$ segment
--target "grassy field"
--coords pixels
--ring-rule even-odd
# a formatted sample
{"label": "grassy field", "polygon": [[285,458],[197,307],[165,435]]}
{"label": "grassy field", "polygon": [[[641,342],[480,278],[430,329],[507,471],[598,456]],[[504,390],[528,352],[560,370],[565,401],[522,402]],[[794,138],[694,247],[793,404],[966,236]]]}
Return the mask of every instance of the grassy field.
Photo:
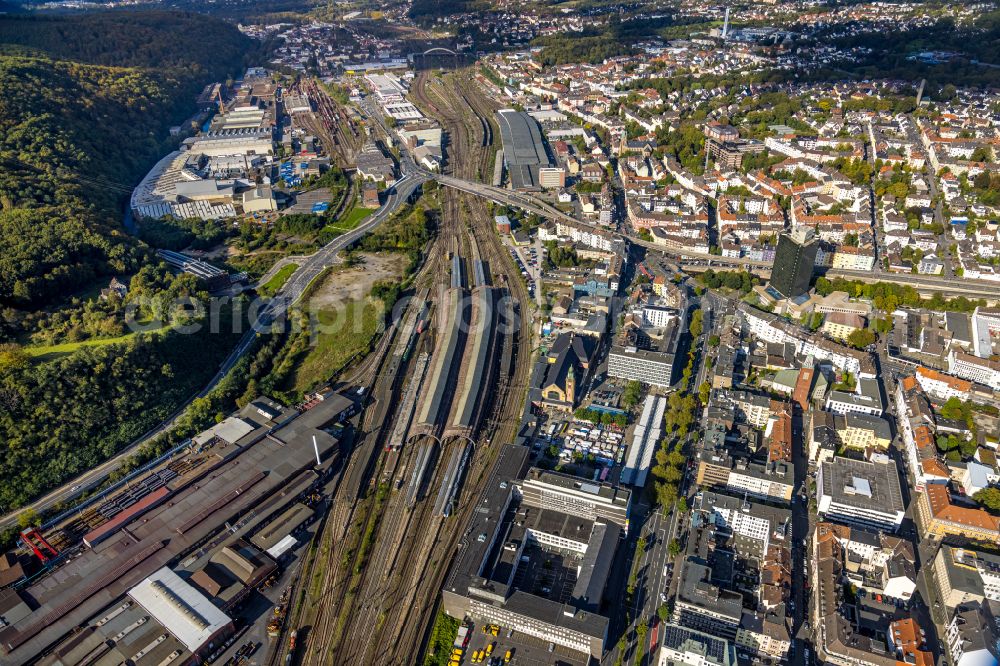
{"label": "grassy field", "polygon": [[290,378],[291,390],[301,394],[326,381],[354,355],[367,350],[377,333],[383,317],[383,305],[381,301],[368,297],[360,300],[351,300],[336,306],[328,306],[319,309],[314,313],[319,326],[312,345],[308,349]]}
{"label": "grassy field", "polygon": [[257,290],[261,296],[273,296],[285,283],[298,268],[298,264],[290,263],[281,268],[264,284],[259,286]]}
{"label": "grassy field", "polygon": [[347,214],[343,216],[334,223],[326,226],[323,230],[340,233],[344,233],[354,229],[365,219],[373,213],[374,209],[365,208],[357,206],[351,209]]}
{"label": "grassy field", "polygon": [[94,347],[122,343],[137,335],[148,333],[163,331],[165,327],[147,332],[131,332],[117,337],[92,339],[51,345],[33,346],[26,346],[22,349],[35,361],[46,362],[72,353],[84,347]]}

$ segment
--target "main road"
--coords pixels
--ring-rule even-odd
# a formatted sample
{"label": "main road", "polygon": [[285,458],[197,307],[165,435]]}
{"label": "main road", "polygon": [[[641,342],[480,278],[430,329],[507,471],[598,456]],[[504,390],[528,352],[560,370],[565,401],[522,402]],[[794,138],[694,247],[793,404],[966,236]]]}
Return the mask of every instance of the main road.
{"label": "main road", "polygon": [[91,469],[25,507],[0,517],[0,530],[16,525],[20,513],[29,509],[41,514],[60,504],[67,502],[105,481],[128,458],[143,444],[175,427],[179,419],[195,399],[202,398],[212,391],[225,376],[252,347],[258,333],[268,329],[274,321],[280,320],[302,296],[309,284],[327,268],[335,263],[338,253],[375,228],[398,210],[427,179],[425,175],[414,171],[412,161],[403,160],[402,164],[404,176],[389,190],[383,205],[356,228],[338,237],[301,262],[273,299],[263,304],[254,317],[254,321],[208,383],[164,421],[132,442],[114,457]]}

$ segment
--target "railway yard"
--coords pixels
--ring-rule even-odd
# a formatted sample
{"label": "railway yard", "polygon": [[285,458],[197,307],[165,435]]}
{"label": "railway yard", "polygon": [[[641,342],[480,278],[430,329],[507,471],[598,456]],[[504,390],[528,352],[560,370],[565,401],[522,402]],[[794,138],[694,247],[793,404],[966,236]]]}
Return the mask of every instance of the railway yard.
{"label": "railway yard", "polygon": [[[306,396],[301,404],[287,408],[262,396],[146,469],[141,476],[105,492],[23,537],[46,567],[18,583],[17,592],[0,600],[13,620],[0,622],[5,663],[32,663],[33,655],[46,654],[46,664],[134,662],[167,664],[197,658],[230,665],[253,664],[401,664],[418,662],[440,605],[442,585],[478,499],[492,475],[502,445],[514,440],[522,421],[532,360],[531,299],[512,257],[494,230],[492,211],[484,198],[442,187],[431,198],[438,226],[408,291],[393,310],[374,349],[341,372],[335,383]],[[492,172],[498,139],[491,106],[467,70],[435,76],[419,73],[411,89],[415,104],[443,124],[447,139],[446,175],[475,181]],[[349,164],[363,140],[348,110],[306,79],[286,92],[309,96],[314,110],[294,113],[294,125],[317,136],[337,163]],[[147,602],[186,609],[175,627],[140,615]],[[367,112],[370,132],[388,133],[381,117]],[[182,638],[193,616],[200,636],[188,644]],[[400,155],[404,174],[416,171],[408,153]],[[209,600],[224,613],[201,608],[199,599]],[[208,640],[212,631],[226,637],[222,644]],[[355,196],[353,179],[341,206]]]}
{"label": "railway yard", "polygon": [[[416,282],[418,288],[391,343],[380,357],[356,447],[347,464],[330,511],[292,598],[301,600],[286,628],[297,633],[296,662],[303,664],[356,663],[389,664],[414,662],[429,631],[448,561],[497,454],[491,442],[511,441],[519,423],[531,359],[517,350],[528,349],[530,330],[519,304],[530,302],[509,256],[492,229],[492,216],[482,199],[444,189],[439,231]],[[439,79],[420,74],[412,87],[416,103],[444,122],[454,159],[446,171],[466,179],[490,172],[495,147],[492,112],[486,101],[462,90],[472,79],[457,73]],[[278,641],[273,664],[287,658],[287,641]]]}
{"label": "railway yard", "polygon": [[312,111],[292,114],[294,125],[303,129],[320,140],[333,160],[342,166],[353,164],[354,159],[364,140],[363,132],[359,129],[362,125],[356,111],[337,102],[331,98],[324,88],[311,78],[302,78],[292,85],[285,94],[303,96],[311,101]]}

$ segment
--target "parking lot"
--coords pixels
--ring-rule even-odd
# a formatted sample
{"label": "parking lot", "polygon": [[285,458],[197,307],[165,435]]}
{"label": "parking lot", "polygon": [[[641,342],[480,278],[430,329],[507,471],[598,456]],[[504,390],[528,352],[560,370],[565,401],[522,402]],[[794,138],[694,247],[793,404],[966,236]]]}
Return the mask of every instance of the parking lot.
{"label": "parking lot", "polygon": [[537,242],[531,246],[520,247],[512,244],[510,237],[506,235],[502,237],[524,278],[528,289],[529,297],[535,298],[542,274],[541,264],[547,250]]}
{"label": "parking lot", "polygon": [[555,645],[538,638],[519,633],[508,628],[500,626],[496,637],[482,632],[482,625],[477,624],[470,633],[471,638],[461,661],[462,664],[469,664],[476,651],[485,651],[488,645],[494,644],[491,655],[478,663],[496,666],[504,664],[504,658],[508,649],[512,652],[509,664],[520,666],[550,666],[554,665],[575,666],[585,666],[591,662],[588,655]]}

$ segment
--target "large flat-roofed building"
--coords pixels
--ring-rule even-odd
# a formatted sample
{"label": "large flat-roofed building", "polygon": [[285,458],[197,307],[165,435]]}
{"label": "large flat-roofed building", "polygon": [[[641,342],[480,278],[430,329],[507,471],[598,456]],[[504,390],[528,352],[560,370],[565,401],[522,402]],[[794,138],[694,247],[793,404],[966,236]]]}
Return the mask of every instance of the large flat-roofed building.
{"label": "large flat-roofed building", "polygon": [[[674,621],[683,626],[707,633],[731,641],[735,641],[742,617],[743,596],[738,592],[721,587],[715,581],[714,566],[700,558],[690,557],[683,563],[680,574],[680,581],[675,604]],[[722,558],[727,554],[718,550],[718,557]],[[724,566],[731,567],[731,562]]]}
{"label": "large flat-roofed building", "polygon": [[684,318],[679,315],[669,319],[664,327],[647,327],[627,322],[617,342],[613,344],[608,356],[608,376],[629,380],[634,380],[655,386],[668,387],[674,382],[676,356]]}
{"label": "large flat-roofed building", "polygon": [[[589,657],[601,658],[608,638],[609,618],[599,612],[615,553],[623,531],[615,521],[555,509],[566,497],[545,496],[538,492],[540,474],[528,474],[526,447],[505,446],[485,486],[443,586],[444,612],[455,618],[471,617],[476,623],[495,623]],[[553,478],[554,484],[568,490],[560,478]],[[521,492],[527,480],[530,491]]]}
{"label": "large flat-roofed building", "polygon": [[187,139],[184,142],[190,152],[202,154],[211,157],[234,155],[268,155],[273,153],[273,136],[270,128],[246,128],[208,132],[198,136]]}
{"label": "large flat-roofed building", "polygon": [[905,510],[896,466],[886,455],[873,454],[870,461],[836,457],[820,465],[817,477],[818,512],[826,518],[860,526],[866,526],[894,531],[901,525]]}
{"label": "large flat-roofed building", "polygon": [[[64,647],[72,653],[77,629],[125,598],[132,589],[164,568],[176,565],[230,525],[267,514],[266,506],[288,503],[280,494],[305,492],[320,482],[317,466],[321,472],[336,460],[340,444],[331,425],[342,417],[344,409],[340,400],[324,400],[302,413],[275,405],[262,397],[240,410],[238,419],[254,425],[253,430],[231,443],[217,434],[188,456],[196,463],[191,472],[174,476],[152,494],[156,501],[139,512],[131,512],[133,504],[108,520],[106,529],[87,547],[62,563],[55,575],[37,577],[22,591],[32,602],[30,613],[0,629],[0,664],[11,666],[38,662],[39,656]],[[231,589],[223,577],[210,575],[203,583],[219,586],[220,597],[211,602],[218,607],[236,600],[244,587],[254,585],[274,565],[265,555],[236,541],[216,554],[195,555],[210,569],[226,569],[241,585]],[[131,652],[113,663],[122,663],[133,657]],[[64,660],[52,664],[76,664],[80,661]],[[316,447],[321,459],[317,465]]]}
{"label": "large flat-roofed building", "polygon": [[731,642],[705,633],[683,627],[670,623],[662,624],[659,630],[662,640],[657,662],[658,666],[735,666],[737,661],[735,648]]}
{"label": "large flat-roofed building", "polygon": [[504,149],[503,153],[512,189],[524,191],[538,191],[541,187],[539,180],[539,169],[551,165],[538,122],[527,113],[506,109],[497,112],[498,122]]}
{"label": "large flat-roofed building", "polygon": [[180,666],[200,663],[232,633],[234,628],[231,618],[213,604],[211,600],[168,568],[161,568],[132,588],[126,597],[109,605],[82,624],[72,636],[58,645],[37,663],[43,666],[82,666],[86,664],[170,664]]}
{"label": "large flat-roofed building", "polygon": [[365,75],[365,79],[369,86],[381,103],[399,102],[403,100],[406,90],[398,77],[390,73],[371,73]]}
{"label": "large flat-roofed building", "polygon": [[225,632],[232,629],[232,620],[224,613],[213,605],[210,600],[168,568],[161,568],[129,591],[128,596],[142,607],[192,654],[197,655],[205,649],[217,646]]}
{"label": "large flat-roofed building", "polygon": [[523,496],[523,501],[527,504],[572,514],[592,520],[604,519],[613,522],[623,529],[627,527],[630,505],[631,491],[604,483],[595,483],[567,474],[532,467],[520,485]]}

